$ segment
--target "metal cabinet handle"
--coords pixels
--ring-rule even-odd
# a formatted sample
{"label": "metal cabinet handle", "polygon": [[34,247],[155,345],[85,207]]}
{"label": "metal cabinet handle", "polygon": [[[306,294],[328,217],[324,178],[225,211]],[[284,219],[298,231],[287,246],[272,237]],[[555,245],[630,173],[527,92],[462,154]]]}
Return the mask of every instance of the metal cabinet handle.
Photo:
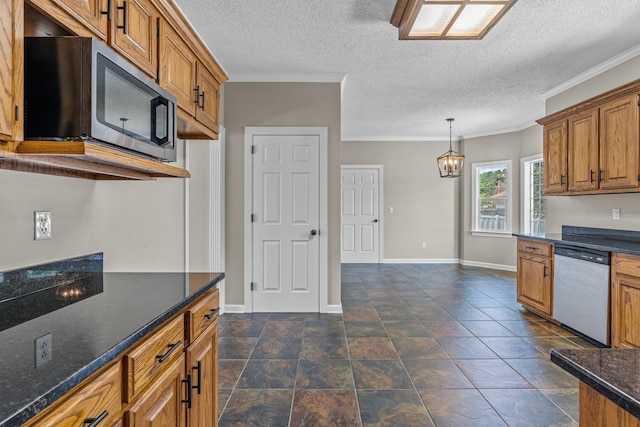
{"label": "metal cabinet handle", "polygon": [[599,171],[599,182],[605,181],[604,180],[604,171],[605,170],[601,169]]}
{"label": "metal cabinet handle", "polygon": [[198,85],[193,89],[195,93],[194,105],[195,103],[198,108],[200,106],[199,102],[200,96],[200,86]]}
{"label": "metal cabinet handle", "polygon": [[128,33],[127,28],[128,30],[128,15],[127,0],[123,0],[123,5],[117,7],[118,10],[122,10],[123,12],[123,25],[117,25],[117,28],[123,30],[123,34],[127,34]]}
{"label": "metal cabinet handle", "polygon": [[595,172],[592,170],[590,170],[590,181],[592,184],[595,180],[595,176],[594,178]]}
{"label": "metal cabinet handle", "polygon": [[182,341],[178,341],[177,343],[171,344],[168,345],[169,349],[167,352],[161,355],[156,355],[156,358],[160,364],[161,363],[164,362],[172,353],[178,349],[178,348],[182,343]]}
{"label": "metal cabinet handle", "polygon": [[99,12],[103,15],[107,15],[107,19],[110,20],[112,20],[112,0],[108,0],[107,5],[107,9],[108,10]]}
{"label": "metal cabinet handle", "polygon": [[188,374],[186,379],[181,380],[184,383],[186,383],[187,397],[186,399],[180,401],[183,403],[187,403],[187,406],[190,410],[192,406],[192,385],[191,374]]}
{"label": "metal cabinet handle", "polygon": [[95,427],[106,418],[109,414],[110,413],[106,410],[105,410],[96,418],[86,418],[83,422],[83,424],[89,424],[89,426],[87,427]]}
{"label": "metal cabinet handle", "polygon": [[192,385],[192,389],[196,389],[198,394],[201,394],[201,383],[202,379],[201,374],[201,361],[197,361],[197,366],[192,367],[192,371],[197,369],[197,385]]}
{"label": "metal cabinet handle", "polygon": [[207,320],[211,320],[215,315],[215,314],[219,312],[219,308],[215,309],[211,309],[209,313],[205,314],[204,316]]}
{"label": "metal cabinet handle", "polygon": [[548,277],[548,268],[545,264],[544,269],[543,277]]}
{"label": "metal cabinet handle", "polygon": [[202,92],[199,96],[202,102],[201,103],[198,103],[198,107],[203,111],[205,110],[205,93],[203,90]]}

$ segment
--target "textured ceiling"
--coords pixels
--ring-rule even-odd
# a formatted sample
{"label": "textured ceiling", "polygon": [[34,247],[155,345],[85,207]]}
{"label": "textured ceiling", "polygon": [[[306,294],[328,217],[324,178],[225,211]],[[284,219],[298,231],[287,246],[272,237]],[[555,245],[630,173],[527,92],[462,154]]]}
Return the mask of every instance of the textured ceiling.
{"label": "textured ceiling", "polygon": [[342,104],[342,139],[347,140],[447,140],[449,133],[446,117],[454,117],[453,135],[468,137],[522,129],[544,115],[544,100],[541,95],[586,71],[630,49],[640,50],[640,0],[519,0],[498,24],[481,41],[399,41],[397,28],[388,23],[396,0],[175,0],[233,81],[338,81],[344,76]]}

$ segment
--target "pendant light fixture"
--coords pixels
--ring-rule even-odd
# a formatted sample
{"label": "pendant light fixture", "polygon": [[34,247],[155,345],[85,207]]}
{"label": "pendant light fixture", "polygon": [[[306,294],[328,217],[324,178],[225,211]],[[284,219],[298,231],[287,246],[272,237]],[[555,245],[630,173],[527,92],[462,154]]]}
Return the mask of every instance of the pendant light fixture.
{"label": "pendant light fixture", "polygon": [[447,118],[450,128],[450,147],[449,151],[438,157],[437,161],[440,174],[440,177],[445,178],[452,178],[461,176],[464,160],[464,155],[461,154],[452,150],[452,123],[455,118]]}

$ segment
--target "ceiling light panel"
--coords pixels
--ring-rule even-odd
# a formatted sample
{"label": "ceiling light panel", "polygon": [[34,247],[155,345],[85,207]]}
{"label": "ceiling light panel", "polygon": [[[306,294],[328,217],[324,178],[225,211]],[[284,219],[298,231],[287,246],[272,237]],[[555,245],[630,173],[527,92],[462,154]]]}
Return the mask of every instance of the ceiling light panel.
{"label": "ceiling light panel", "polygon": [[517,0],[398,0],[390,22],[399,29],[399,39],[481,39],[489,31]]}

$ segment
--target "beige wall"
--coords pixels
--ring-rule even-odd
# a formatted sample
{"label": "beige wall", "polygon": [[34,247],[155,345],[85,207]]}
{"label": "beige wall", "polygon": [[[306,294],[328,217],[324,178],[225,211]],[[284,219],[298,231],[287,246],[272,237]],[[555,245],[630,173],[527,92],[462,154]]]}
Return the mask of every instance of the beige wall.
{"label": "beige wall", "polygon": [[[608,195],[560,196],[551,196],[547,198],[547,232],[561,232],[561,225],[569,225],[634,230],[640,230],[640,193]],[[585,82],[548,99],[546,103],[546,113],[550,114],[627,83],[639,79],[640,57],[636,57],[605,72]],[[621,220],[617,221],[612,220],[612,208],[621,208]]]}
{"label": "beige wall", "polygon": [[[457,260],[458,256],[458,179],[443,179],[439,177],[436,158],[448,149],[448,142],[364,142],[344,141],[341,148],[342,164],[381,164],[384,168],[383,196],[384,256],[384,260]],[[425,250],[420,246],[423,241],[427,244]],[[389,207],[393,207],[394,213],[389,213]]]}
{"label": "beige wall", "polygon": [[[104,252],[105,258],[104,266],[106,271],[183,271],[185,247],[184,216],[184,179],[160,179],[150,182],[116,181],[95,181],[0,170],[0,270],[7,270],[97,252]],[[53,238],[49,240],[33,241],[33,212],[37,210],[51,210]],[[206,180],[209,173],[208,166],[193,161],[194,167],[190,168],[195,181]],[[191,218],[191,228],[207,231],[207,224],[203,218]],[[205,191],[192,192],[192,198],[206,204],[208,195]],[[177,156],[182,160],[175,164],[184,165],[182,148]],[[199,244],[192,251],[209,249]]]}
{"label": "beige wall", "polygon": [[328,213],[329,287],[328,304],[333,305],[340,304],[340,254],[339,250],[340,224],[339,208],[340,198],[340,120],[341,87],[339,83],[239,83],[227,82],[224,87],[224,125],[226,129],[226,172],[225,211],[226,225],[225,229],[226,241],[225,267],[226,279],[226,304],[237,305],[244,305],[244,238],[243,223],[244,201],[244,131],[246,126],[319,126],[328,127],[329,148],[328,163]]}

